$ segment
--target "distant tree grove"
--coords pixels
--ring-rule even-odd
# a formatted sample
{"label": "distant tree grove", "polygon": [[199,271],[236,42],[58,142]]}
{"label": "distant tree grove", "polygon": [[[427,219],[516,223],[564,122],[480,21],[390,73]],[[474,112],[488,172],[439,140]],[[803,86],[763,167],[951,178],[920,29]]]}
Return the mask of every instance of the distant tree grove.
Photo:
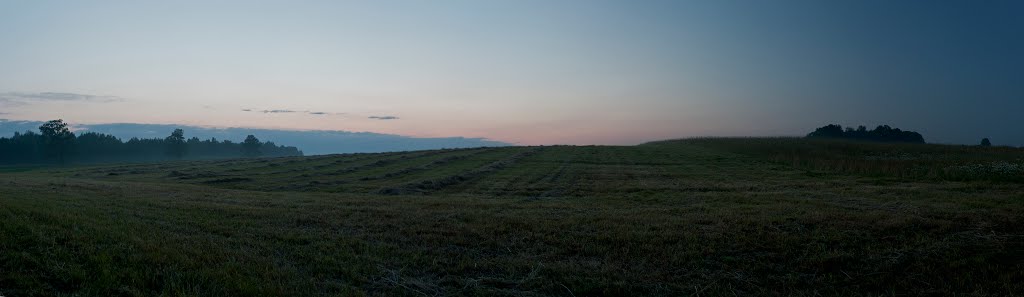
{"label": "distant tree grove", "polygon": [[11,138],[0,138],[0,164],[64,164],[74,162],[92,163],[109,162],[134,162],[191,159],[211,159],[268,156],[301,156],[302,152],[295,147],[279,145],[272,142],[260,142],[256,137],[251,135],[242,143],[236,143],[229,140],[218,140],[214,138],[203,140],[193,137],[186,140],[182,129],[176,129],[165,139],[146,139],[134,138],[124,141],[111,135],[90,132],[86,132],[76,136],[62,120],[51,120],[39,127],[39,133],[32,132],[16,133]]}
{"label": "distant tree grove", "polygon": [[807,135],[807,138],[825,138],[844,139],[885,142],[925,143],[923,136],[917,132],[909,131],[904,131],[898,128],[892,128],[887,125],[881,125],[872,130],[868,130],[865,126],[860,126],[856,129],[848,127],[844,130],[843,126],[833,124],[818,128]]}

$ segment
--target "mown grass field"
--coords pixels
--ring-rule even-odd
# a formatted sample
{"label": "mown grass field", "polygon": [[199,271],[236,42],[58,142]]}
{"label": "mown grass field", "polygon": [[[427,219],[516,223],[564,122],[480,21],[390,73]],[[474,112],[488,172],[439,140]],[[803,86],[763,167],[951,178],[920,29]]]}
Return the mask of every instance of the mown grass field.
{"label": "mown grass field", "polygon": [[876,144],[790,139],[693,139],[624,147],[596,146],[515,147],[77,167],[0,170],[0,296],[329,296],[529,296],[844,295],[849,296],[924,295],[1009,296],[1024,294],[1024,171],[1024,150],[1007,148]]}

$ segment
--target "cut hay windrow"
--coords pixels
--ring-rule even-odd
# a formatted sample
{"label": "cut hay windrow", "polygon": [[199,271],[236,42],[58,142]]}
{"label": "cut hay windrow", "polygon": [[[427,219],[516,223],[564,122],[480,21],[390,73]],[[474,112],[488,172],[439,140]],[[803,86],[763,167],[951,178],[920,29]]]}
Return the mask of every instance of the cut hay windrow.
{"label": "cut hay windrow", "polygon": [[388,165],[403,161],[425,158],[444,153],[450,152],[450,150],[436,150],[434,151],[430,151],[418,154],[402,154],[397,156],[379,160],[369,163],[350,167],[328,172],[324,175],[341,175],[372,168],[385,166]]}
{"label": "cut hay windrow", "polygon": [[409,167],[375,176],[367,176],[359,178],[362,181],[366,181],[384,179],[395,177],[439,167],[457,161],[465,159],[488,152],[488,150],[478,150],[467,154],[458,155],[445,157],[420,166]]}
{"label": "cut hay windrow", "polygon": [[544,148],[535,148],[513,155],[505,159],[493,162],[475,169],[469,171],[440,178],[423,180],[394,187],[386,187],[376,191],[377,194],[388,195],[428,194],[456,184],[498,171],[507,167],[515,163],[524,158],[531,156],[540,152]]}
{"label": "cut hay windrow", "polygon": [[409,155],[418,155],[422,153],[374,153],[370,154],[355,154],[339,155],[338,159],[324,164],[309,166],[294,166],[297,165],[302,165],[309,162],[302,162],[299,164],[290,164],[288,169],[262,173],[262,175],[271,175],[288,174],[301,171],[301,172],[310,173],[311,171],[315,171],[339,167],[343,165],[347,165],[364,161],[392,157],[404,158]]}

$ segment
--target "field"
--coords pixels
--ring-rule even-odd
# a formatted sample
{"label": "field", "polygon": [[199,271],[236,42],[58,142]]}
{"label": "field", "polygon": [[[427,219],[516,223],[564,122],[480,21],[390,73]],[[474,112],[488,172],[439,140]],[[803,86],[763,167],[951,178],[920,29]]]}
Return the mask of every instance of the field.
{"label": "field", "polygon": [[783,139],[697,139],[659,142],[636,146],[567,146],[490,148],[210,161],[191,161],[56,168],[0,168],[0,296],[309,296],[320,295],[357,296],[537,296],[836,295],[853,296],[926,295],[1013,296],[1024,292],[1024,149],[953,146],[881,144]]}

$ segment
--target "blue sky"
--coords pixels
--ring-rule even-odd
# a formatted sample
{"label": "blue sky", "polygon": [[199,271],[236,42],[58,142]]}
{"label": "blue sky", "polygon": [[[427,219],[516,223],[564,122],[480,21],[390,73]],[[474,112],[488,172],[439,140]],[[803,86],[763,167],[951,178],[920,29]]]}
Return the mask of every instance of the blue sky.
{"label": "blue sky", "polygon": [[79,124],[121,123],[181,124],[199,126],[364,131],[424,137],[480,137],[521,144],[633,144],[657,139],[713,135],[727,136],[800,135],[827,123],[876,125],[885,124],[922,132],[930,142],[972,143],[985,136],[1000,144],[1023,145],[1024,73],[1024,1],[567,1],[2,1],[0,9],[0,119],[29,120],[60,118]]}

